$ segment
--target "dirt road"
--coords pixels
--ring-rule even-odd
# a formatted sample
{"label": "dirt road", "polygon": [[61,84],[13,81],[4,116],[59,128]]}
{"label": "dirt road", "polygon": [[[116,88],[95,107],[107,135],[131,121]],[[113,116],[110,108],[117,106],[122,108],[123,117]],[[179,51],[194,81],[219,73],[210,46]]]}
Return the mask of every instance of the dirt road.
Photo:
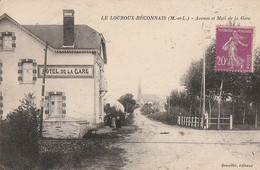
{"label": "dirt road", "polygon": [[185,169],[217,169],[215,170],[224,169],[260,169],[260,131],[224,131],[202,130],[191,129],[177,126],[172,126],[151,120],[140,114],[138,108],[135,112],[135,124],[140,128],[137,132],[132,134],[119,143],[115,144],[116,146],[126,150],[124,157],[127,161],[124,169]]}

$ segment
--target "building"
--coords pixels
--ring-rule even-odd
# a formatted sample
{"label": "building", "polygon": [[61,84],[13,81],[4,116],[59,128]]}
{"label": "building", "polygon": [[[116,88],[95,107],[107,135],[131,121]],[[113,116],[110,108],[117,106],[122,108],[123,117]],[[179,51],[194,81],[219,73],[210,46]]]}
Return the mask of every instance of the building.
{"label": "building", "polygon": [[[76,138],[81,137],[90,129],[97,128],[103,123],[103,99],[107,89],[107,84],[104,75],[104,66],[107,62],[106,48],[104,36],[86,25],[74,25],[74,10],[63,10],[63,25],[21,25],[5,13],[0,18],[0,84],[0,112],[3,118],[20,104],[19,100],[23,99],[25,94],[31,92],[35,93],[37,107],[44,106],[43,129],[43,136],[57,138]],[[46,82],[44,94],[45,102],[41,102],[42,90],[42,83],[44,68],[44,59],[46,42],[48,42],[47,51]]]}
{"label": "building", "polygon": [[118,111],[124,112],[125,109],[123,105],[114,97],[110,95],[108,96],[104,99],[104,101],[105,105],[109,104],[110,107],[116,107],[114,108]]}
{"label": "building", "polygon": [[138,86],[137,102],[138,104],[142,106],[142,105],[147,104],[152,104],[154,108],[158,109],[160,111],[165,111],[165,106],[167,101],[166,96],[162,95],[152,94],[143,94],[142,92],[142,88],[140,82]]}

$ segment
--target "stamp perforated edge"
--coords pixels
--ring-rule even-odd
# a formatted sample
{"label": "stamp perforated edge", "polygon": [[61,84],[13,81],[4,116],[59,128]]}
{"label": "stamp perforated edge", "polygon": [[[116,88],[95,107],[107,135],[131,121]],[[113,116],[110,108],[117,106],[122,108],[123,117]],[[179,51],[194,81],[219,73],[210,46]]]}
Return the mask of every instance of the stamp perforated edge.
{"label": "stamp perforated edge", "polygon": [[[231,70],[216,70],[216,65],[215,63],[214,68],[215,72],[227,71],[232,72],[240,72],[247,73],[254,72],[254,63],[255,57],[254,53],[256,49],[255,48],[255,37],[256,33],[255,30],[255,26],[239,26],[223,25],[216,25],[215,35],[216,43],[217,46],[217,28],[222,27],[228,28],[226,27],[235,28],[251,28],[253,29],[252,40],[252,50],[251,48],[252,56],[252,63],[251,70],[247,71],[243,71],[235,70],[237,71]],[[215,52],[215,60],[217,55],[215,50]]]}

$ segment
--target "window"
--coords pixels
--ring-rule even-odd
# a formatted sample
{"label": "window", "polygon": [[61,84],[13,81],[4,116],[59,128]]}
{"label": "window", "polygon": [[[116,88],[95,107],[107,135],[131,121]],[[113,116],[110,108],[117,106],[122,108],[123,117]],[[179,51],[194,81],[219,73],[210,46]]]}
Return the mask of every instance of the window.
{"label": "window", "polygon": [[50,109],[49,107],[50,113],[52,115],[61,115],[62,113],[62,95],[60,94],[51,94],[50,97],[49,105]]}
{"label": "window", "polygon": [[16,46],[15,42],[16,38],[14,33],[12,32],[2,32],[0,35],[0,46],[2,51],[10,51],[14,50],[14,49]]}
{"label": "window", "polygon": [[33,63],[31,62],[24,62],[22,65],[22,75],[23,81],[24,83],[28,83],[33,82]]}
{"label": "window", "polygon": [[59,117],[64,118],[66,113],[66,102],[65,104],[66,97],[64,92],[46,92],[46,94],[45,99],[47,103],[47,107],[45,109],[45,113],[47,116],[47,118],[52,117]]}
{"label": "window", "polygon": [[29,59],[22,59],[18,64],[19,69],[18,70],[18,81],[21,83],[35,83],[36,79],[37,81],[36,75],[37,77],[36,72],[36,64],[35,60]]}
{"label": "window", "polygon": [[6,50],[12,50],[12,36],[3,36],[3,49]]}

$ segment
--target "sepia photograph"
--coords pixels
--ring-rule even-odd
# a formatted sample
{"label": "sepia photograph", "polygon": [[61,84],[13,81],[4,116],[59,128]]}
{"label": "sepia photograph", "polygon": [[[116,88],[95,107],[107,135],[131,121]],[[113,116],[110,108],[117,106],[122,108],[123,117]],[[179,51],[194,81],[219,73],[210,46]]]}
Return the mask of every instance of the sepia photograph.
{"label": "sepia photograph", "polygon": [[260,38],[259,34],[260,24],[260,0],[252,0],[101,0],[0,0],[0,170],[26,170],[30,169],[43,170],[53,169],[164,170],[220,170],[245,169],[260,170]]}

